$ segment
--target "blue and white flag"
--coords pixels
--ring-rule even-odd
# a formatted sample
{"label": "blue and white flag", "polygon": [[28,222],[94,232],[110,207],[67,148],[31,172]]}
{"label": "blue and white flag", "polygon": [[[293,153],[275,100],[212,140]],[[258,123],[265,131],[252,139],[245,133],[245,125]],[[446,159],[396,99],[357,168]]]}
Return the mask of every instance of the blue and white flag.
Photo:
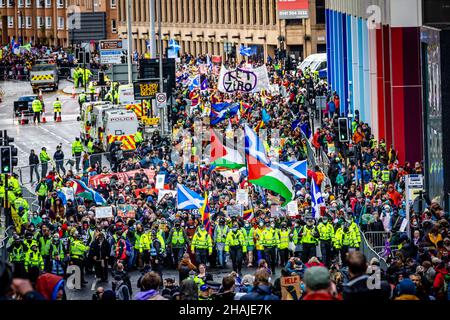
{"label": "blue and white flag", "polygon": [[295,178],[300,179],[307,179],[307,162],[308,161],[304,160],[303,161],[299,161],[283,162],[278,164],[279,167],[286,172],[292,174]]}
{"label": "blue and white flag", "polygon": [[312,180],[311,187],[311,196],[312,214],[313,218],[319,218],[320,211],[320,207],[324,205],[324,201],[322,197],[321,192],[319,188],[315,182],[314,179],[310,179]]}
{"label": "blue and white flag", "polygon": [[221,112],[223,110],[228,108],[231,104],[227,102],[220,102],[222,103],[211,104],[211,108],[215,110],[217,112]]}
{"label": "blue and white flag", "polygon": [[312,139],[312,133],[308,122],[304,122],[304,123],[300,125],[301,131],[304,133],[308,140]]}
{"label": "blue and white flag", "polygon": [[219,112],[215,111],[212,107],[211,109],[210,116],[210,123],[211,125],[215,125],[225,120],[234,116],[238,113],[239,109],[239,104],[229,105],[228,107],[223,109]]}
{"label": "blue and white flag", "polygon": [[247,57],[251,56],[252,48],[250,47],[241,46],[240,49],[240,54],[243,56],[247,56]]}
{"label": "blue and white flag", "polygon": [[264,124],[268,124],[270,122],[271,118],[271,116],[270,116],[265,108],[263,108],[262,111],[262,119],[264,123]]}
{"label": "blue and white flag", "polygon": [[208,85],[208,80],[205,78],[202,82],[200,86],[200,90],[203,91],[208,90],[209,86]]}
{"label": "blue and white flag", "polygon": [[199,194],[180,184],[178,184],[177,187],[177,208],[180,210],[186,210],[199,209],[203,206],[205,199]]}
{"label": "blue and white flag", "polygon": [[151,45],[150,40],[146,40],[146,46],[149,51],[151,47]]}
{"label": "blue and white flag", "polygon": [[191,78],[191,81],[189,85],[189,90],[192,91],[195,89],[200,87],[200,81],[198,76],[194,78]]}
{"label": "blue and white flag", "polygon": [[177,54],[178,52],[181,47],[175,39],[170,39],[168,44],[169,48],[175,49],[174,50]]}

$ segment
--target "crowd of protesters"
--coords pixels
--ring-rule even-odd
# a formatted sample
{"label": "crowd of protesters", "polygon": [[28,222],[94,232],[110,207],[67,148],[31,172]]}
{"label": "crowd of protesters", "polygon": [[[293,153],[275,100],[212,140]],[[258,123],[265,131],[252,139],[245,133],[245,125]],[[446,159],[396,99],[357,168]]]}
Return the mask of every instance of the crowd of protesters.
{"label": "crowd of protesters", "polygon": [[[66,275],[68,265],[78,265],[82,272],[82,285],[86,285],[85,273],[93,273],[100,285],[92,298],[98,300],[158,300],[163,299],[186,300],[277,300],[284,297],[282,283],[284,277],[299,276],[298,299],[311,300],[406,299],[411,300],[448,299],[450,241],[447,215],[439,204],[439,198],[425,203],[423,212],[411,212],[412,239],[400,229],[405,213],[404,178],[407,173],[422,173],[421,165],[398,164],[394,147],[374,138],[368,125],[355,118],[352,124],[351,145],[338,143],[337,118],[341,107],[336,93],[329,92],[325,81],[309,70],[286,70],[281,62],[275,59],[266,63],[271,86],[259,93],[223,94],[217,90],[218,66],[209,63],[211,57],[184,54],[177,67],[177,77],[198,72],[199,65],[206,65],[208,71],[201,76],[201,82],[207,79],[208,89],[191,88],[187,78],[178,82],[175,94],[176,103],[170,113],[173,134],[171,139],[163,138],[156,132],[142,141],[133,154],[118,159],[113,172],[87,160],[82,173],[69,170],[62,175],[52,170],[41,178],[35,189],[40,205],[38,210],[26,207],[21,199],[21,188],[13,179],[10,200],[22,221],[21,228],[7,244],[15,278],[27,277],[38,293],[42,280],[57,286]],[[230,100],[241,104],[240,114],[215,126],[219,131],[230,125],[237,130],[244,121],[261,134],[265,129],[268,155],[280,161],[307,160],[310,153],[308,135],[318,155],[321,150],[330,158],[326,172],[308,163],[308,179],[297,179],[293,186],[299,213],[296,217],[285,214],[274,206],[283,203],[281,198],[273,192],[251,185],[241,171],[227,176],[223,171],[212,170],[192,143],[195,138],[195,125],[208,116],[212,104]],[[155,184],[156,174],[165,174],[164,189],[175,190],[178,183],[200,194],[208,191],[212,233],[208,235],[198,210],[177,210],[177,199],[169,192],[161,198]],[[67,192],[73,187],[75,177],[89,185],[90,177],[100,174],[109,174],[108,182],[101,181],[92,187],[113,210],[113,218],[96,218],[97,207],[92,198]],[[379,258],[369,260],[359,251],[362,241],[360,230],[365,231],[378,231],[386,233],[386,251],[383,255],[389,266],[383,269]],[[249,189],[250,204],[243,209],[251,218],[226,212],[236,203],[236,191],[243,188]],[[327,105],[321,126],[309,134],[313,125],[315,98],[318,94],[327,96]],[[319,214],[313,217],[311,193],[312,179],[321,189],[324,202]],[[129,275],[137,270],[143,273],[137,284],[140,292],[133,292]],[[379,287],[369,289],[367,279],[377,272],[381,273]],[[229,269],[229,275],[215,280],[212,270]],[[352,156],[350,145],[361,146],[361,158]],[[244,67],[252,61],[227,63],[228,67]],[[165,276],[169,270],[178,270],[178,280]],[[120,174],[134,170],[134,174],[123,181]],[[269,122],[262,118],[263,108],[269,114]],[[46,299],[65,297],[62,293],[55,296]]]}

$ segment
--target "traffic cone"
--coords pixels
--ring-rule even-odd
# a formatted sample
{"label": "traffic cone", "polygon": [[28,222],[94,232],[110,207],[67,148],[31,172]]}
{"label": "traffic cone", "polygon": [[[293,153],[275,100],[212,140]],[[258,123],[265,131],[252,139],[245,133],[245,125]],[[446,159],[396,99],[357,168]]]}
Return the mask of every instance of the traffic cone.
{"label": "traffic cone", "polygon": [[46,119],[44,111],[42,113],[42,121],[40,122],[45,123],[47,122]]}
{"label": "traffic cone", "polygon": [[58,115],[56,119],[56,122],[61,122],[62,120],[60,115]]}
{"label": "traffic cone", "polygon": [[76,97],[76,92],[75,87],[73,87],[72,92],[72,98],[75,99]]}
{"label": "traffic cone", "polygon": [[21,114],[20,125],[25,125],[26,124],[25,115],[24,117],[24,113],[23,110]]}
{"label": "traffic cone", "polygon": [[38,97],[41,101],[42,99],[42,91],[40,88],[39,91]]}

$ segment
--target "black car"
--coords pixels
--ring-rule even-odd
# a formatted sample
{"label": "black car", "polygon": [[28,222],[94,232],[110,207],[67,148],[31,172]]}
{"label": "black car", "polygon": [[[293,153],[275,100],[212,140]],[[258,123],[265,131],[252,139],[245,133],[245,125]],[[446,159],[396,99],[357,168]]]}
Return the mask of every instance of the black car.
{"label": "black car", "polygon": [[30,116],[33,114],[32,107],[32,102],[36,99],[37,95],[30,95],[26,96],[20,96],[18,100],[14,102],[14,113],[15,117],[20,117],[23,111],[25,117],[26,116]]}

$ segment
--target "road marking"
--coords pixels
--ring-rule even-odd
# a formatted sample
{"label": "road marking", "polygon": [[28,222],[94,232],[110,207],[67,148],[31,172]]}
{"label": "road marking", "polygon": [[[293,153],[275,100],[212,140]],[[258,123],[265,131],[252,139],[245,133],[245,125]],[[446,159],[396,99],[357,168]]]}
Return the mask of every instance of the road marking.
{"label": "road marking", "polygon": [[60,136],[47,129],[42,126],[39,126],[37,127],[43,130],[52,135],[68,144],[70,144],[70,140],[69,142],[67,139],[63,138]]}

